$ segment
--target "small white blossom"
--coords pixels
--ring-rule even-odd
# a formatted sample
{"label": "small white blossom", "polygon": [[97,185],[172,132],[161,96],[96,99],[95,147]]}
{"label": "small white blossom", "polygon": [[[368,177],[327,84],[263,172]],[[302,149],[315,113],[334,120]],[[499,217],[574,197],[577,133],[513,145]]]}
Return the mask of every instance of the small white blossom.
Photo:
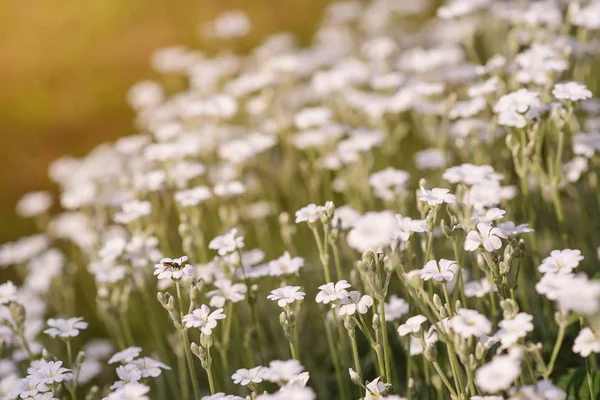
{"label": "small white blossom", "polygon": [[438,282],[442,282],[444,281],[449,282],[453,281],[456,274],[458,270],[458,265],[455,261],[444,259],[440,259],[439,263],[435,260],[431,260],[425,264],[423,268],[420,271],[420,278],[426,281],[432,279]]}
{"label": "small white blossom", "polygon": [[336,283],[330,282],[324,285],[319,286],[320,291],[316,297],[316,302],[326,304],[340,300],[347,296],[348,291],[344,290],[352,286],[345,280],[341,280]]}
{"label": "small white blossom", "polygon": [[283,308],[297,300],[303,300],[306,293],[301,291],[300,290],[300,286],[284,286],[286,287],[276,289],[271,291],[271,294],[267,296],[267,299],[274,301],[277,301],[278,306]]}
{"label": "small white blossom", "polygon": [[422,187],[420,187],[418,193],[418,200],[427,202],[431,206],[435,206],[439,205],[443,203],[451,204],[456,202],[456,196],[449,193],[449,189],[443,188],[434,188],[430,190],[425,189]]}
{"label": "small white blossom", "polygon": [[278,276],[290,274],[297,274],[302,267],[303,267],[305,262],[303,258],[299,257],[292,257],[288,251],[285,251],[283,255],[277,259],[269,262],[269,274],[272,276]]}
{"label": "small white blossom", "polygon": [[538,268],[539,271],[543,273],[569,273],[579,265],[580,261],[584,259],[579,250],[564,249],[566,250],[553,250],[549,256],[542,260],[542,264]]}
{"label": "small white blossom", "polygon": [[235,384],[239,384],[242,386],[246,386],[252,383],[259,383],[266,379],[268,375],[267,373],[268,369],[262,366],[258,366],[251,369],[247,369],[243,368],[239,369],[233,374],[231,378],[233,379]]}
{"label": "small white blossom", "polygon": [[54,383],[59,383],[65,381],[71,380],[73,376],[70,372],[72,370],[62,367],[62,361],[42,361],[39,366],[35,375],[39,379],[39,383],[50,385]]}
{"label": "small white blossom", "polygon": [[499,327],[501,328],[495,335],[500,341],[502,345],[502,348],[509,348],[518,342],[518,340],[525,337],[527,333],[533,331],[534,327],[532,322],[534,317],[529,314],[521,312],[511,319],[505,319],[499,322]]}
{"label": "small white blossom", "polygon": [[380,382],[380,376],[374,380],[366,384],[366,391],[365,400],[373,400],[381,398],[386,394],[389,387],[391,387],[391,384]]}
{"label": "small white blossom", "polygon": [[476,372],[476,384],[481,390],[487,393],[496,393],[500,391],[508,389],[521,373],[520,360],[507,355],[503,356],[495,356],[491,361],[479,368]]}
{"label": "small white blossom", "polygon": [[126,364],[131,362],[138,357],[142,349],[139,347],[130,347],[116,353],[110,358],[108,362],[109,364],[118,363],[122,363]]}
{"label": "small white blossom", "polygon": [[161,369],[170,370],[172,369],[163,363],[149,357],[142,357],[131,362],[139,369],[142,378],[153,377],[158,377],[161,373]]}
{"label": "small white blossom", "polygon": [[357,312],[364,315],[373,304],[373,299],[368,295],[361,296],[360,292],[356,291],[350,291],[347,296],[341,299],[339,305],[339,314],[343,316],[346,315],[353,315]]}
{"label": "small white blossom", "polygon": [[326,210],[324,206],[318,206],[314,204],[310,204],[295,212],[295,218],[296,216],[295,222],[298,223],[304,222],[313,223],[317,222],[320,218],[325,212]]}
{"label": "small white blossom", "polygon": [[79,330],[88,328],[88,323],[84,321],[82,317],[75,317],[77,318],[61,319],[50,319],[47,321],[49,328],[43,331],[52,337],[58,336],[62,338],[66,338],[75,337],[79,334]]}
{"label": "small white blossom", "polygon": [[490,252],[502,248],[502,243],[501,238],[507,238],[506,234],[501,229],[482,222],[477,224],[477,231],[474,230],[468,233],[464,245],[464,249],[468,251],[474,251],[482,245],[486,251]]}
{"label": "small white blossom", "polygon": [[154,276],[155,274],[159,280],[165,279],[180,280],[184,276],[192,276],[194,272],[193,267],[189,264],[184,265],[185,261],[187,261],[187,256],[183,256],[175,259],[167,258],[160,259],[160,263],[155,264]]}
{"label": "small white blossom", "polygon": [[428,319],[422,315],[417,315],[408,319],[405,324],[400,325],[398,329],[398,334],[401,336],[405,336],[408,334],[413,334],[417,333],[421,331],[421,325]]}
{"label": "small white blossom", "polygon": [[190,314],[185,315],[182,320],[186,327],[191,328],[199,328],[204,335],[210,336],[217,325],[217,321],[227,317],[223,313],[223,308],[219,308],[211,312],[208,306],[202,305],[200,308],[196,309]]}
{"label": "small white blossom", "polygon": [[593,96],[591,91],[587,89],[585,85],[575,82],[568,82],[564,83],[559,83],[555,84],[552,93],[554,97],[560,100],[567,100],[576,101],[589,99]]}
{"label": "small white blossom", "polygon": [[219,255],[223,256],[233,252],[244,247],[244,237],[238,234],[238,228],[234,228],[229,232],[221,236],[218,236],[209,242],[209,249],[217,250]]}
{"label": "small white blossom", "polygon": [[573,352],[580,354],[583,357],[588,357],[592,353],[600,353],[600,335],[596,335],[589,327],[584,327],[579,333],[575,340],[572,348]]}
{"label": "small white blossom", "polygon": [[457,311],[457,315],[449,319],[449,321],[453,331],[454,331],[464,338],[474,337],[480,337],[484,335],[488,335],[491,333],[492,325],[488,318],[477,311],[463,308],[462,308]]}
{"label": "small white blossom", "polygon": [[227,279],[221,279],[213,283],[216,289],[207,292],[206,294],[210,299],[209,303],[211,307],[223,307],[226,301],[231,301],[233,304],[244,300],[248,289],[246,285],[242,283],[234,283]]}

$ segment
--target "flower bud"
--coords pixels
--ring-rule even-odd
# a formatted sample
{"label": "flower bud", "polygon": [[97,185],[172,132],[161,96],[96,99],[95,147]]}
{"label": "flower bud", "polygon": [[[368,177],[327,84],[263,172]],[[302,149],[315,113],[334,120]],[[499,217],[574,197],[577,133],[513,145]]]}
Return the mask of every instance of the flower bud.
{"label": "flower bud", "polygon": [[42,352],[42,358],[47,361],[52,360],[54,358],[45,347],[44,349],[43,347]]}
{"label": "flower bud", "polygon": [[425,348],[424,353],[425,358],[429,361],[435,361],[435,360],[437,356],[437,350],[434,344],[430,343],[428,343]]}
{"label": "flower bud", "polygon": [[192,352],[196,357],[200,358],[200,353],[199,351],[200,347],[194,342],[192,342],[190,346]]}
{"label": "flower bud", "polygon": [[481,342],[477,342],[475,350],[475,356],[476,360],[482,360],[485,355],[485,350]]}
{"label": "flower bud", "polygon": [[469,367],[471,370],[475,370],[477,367],[477,363],[475,355],[471,354],[469,354],[468,359],[468,363]]}
{"label": "flower bud", "polygon": [[362,377],[355,371],[351,368],[349,368],[349,374],[352,382],[358,385],[362,385]]}
{"label": "flower bud", "polygon": [[378,331],[381,327],[381,321],[378,314],[374,314],[372,320],[372,326],[375,331]]}
{"label": "flower bud", "polygon": [[458,310],[462,308],[462,304],[461,300],[457,299],[455,303],[455,310]]}
{"label": "flower bud", "polygon": [[426,223],[428,231],[429,232],[433,232],[434,228],[435,220],[435,213],[433,210],[429,210],[429,211],[426,218]]}
{"label": "flower bud", "polygon": [[443,308],[440,308],[439,312],[440,316],[442,319],[447,317],[448,315],[448,313],[445,307],[441,307]]}
{"label": "flower bud", "polygon": [[500,305],[503,311],[503,317],[506,319],[511,319],[515,317],[518,313],[519,311],[519,307],[517,303],[513,300],[511,299],[505,299],[500,302]]}
{"label": "flower bud", "polygon": [[92,387],[88,389],[85,399],[86,400],[93,400],[99,398],[99,395],[100,391],[98,387],[99,386],[93,385]]}
{"label": "flower bud", "polygon": [[333,217],[335,209],[335,205],[334,205],[333,201],[327,201],[325,204],[325,213],[327,216],[330,221]]}
{"label": "flower bud", "polygon": [[438,294],[434,294],[433,297],[433,303],[436,308],[438,311],[443,307],[443,303],[441,299]]}

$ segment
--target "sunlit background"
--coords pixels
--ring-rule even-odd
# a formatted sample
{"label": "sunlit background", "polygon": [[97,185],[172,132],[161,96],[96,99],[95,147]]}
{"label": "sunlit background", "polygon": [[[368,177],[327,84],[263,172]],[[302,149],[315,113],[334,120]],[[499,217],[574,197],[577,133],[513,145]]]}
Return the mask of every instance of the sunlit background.
{"label": "sunlit background", "polygon": [[96,0],[75,1],[71,0],[39,1],[3,0],[0,15],[0,168],[0,243],[14,239],[33,230],[29,222],[17,217],[13,209],[21,195],[32,190],[54,188],[47,176],[47,166],[53,160],[65,154],[82,156],[99,144],[133,132],[132,114],[126,101],[127,89],[137,81],[153,77],[149,61],[153,51],[161,47],[179,44],[214,51],[216,45],[200,37],[201,25],[223,12],[235,9],[245,10],[253,22],[250,34],[231,45],[238,51],[247,50],[259,43],[269,34],[282,31],[294,32],[301,41],[309,40],[320,19],[323,9],[331,0],[139,0],[116,1]]}

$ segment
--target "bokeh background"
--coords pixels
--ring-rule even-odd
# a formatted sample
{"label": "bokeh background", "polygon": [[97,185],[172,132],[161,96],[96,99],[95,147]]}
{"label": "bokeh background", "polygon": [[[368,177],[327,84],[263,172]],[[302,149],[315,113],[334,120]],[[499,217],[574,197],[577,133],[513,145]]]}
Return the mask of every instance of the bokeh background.
{"label": "bokeh background", "polygon": [[324,8],[331,0],[66,0],[41,1],[1,0],[0,8],[0,244],[33,231],[33,226],[16,216],[14,208],[20,196],[31,190],[46,189],[55,190],[47,176],[47,166],[53,160],[65,154],[82,156],[99,144],[134,132],[132,121],[133,115],[126,102],[127,89],[138,80],[151,78],[150,57],[153,51],[161,47],[180,44],[198,48],[215,47],[200,37],[201,25],[223,12],[235,9],[244,10],[253,22],[250,34],[235,44],[236,50],[246,51],[259,43],[271,33],[286,31],[294,32],[302,42],[308,41],[319,23]]}

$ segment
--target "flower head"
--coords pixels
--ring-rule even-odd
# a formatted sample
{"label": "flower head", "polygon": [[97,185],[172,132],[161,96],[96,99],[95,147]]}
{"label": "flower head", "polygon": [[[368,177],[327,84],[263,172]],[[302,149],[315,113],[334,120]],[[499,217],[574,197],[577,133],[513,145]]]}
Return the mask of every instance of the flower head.
{"label": "flower head", "polygon": [[553,272],[554,273],[569,273],[579,265],[580,261],[584,259],[579,250],[564,249],[566,250],[553,250],[550,256],[542,260],[542,264],[538,268],[538,270],[543,273]]}
{"label": "flower head", "polygon": [[364,315],[373,304],[373,299],[368,295],[361,296],[360,292],[356,291],[350,291],[347,295],[340,300],[339,307],[339,314],[343,316],[344,315],[352,315],[357,312]]}
{"label": "flower head", "polygon": [[588,357],[592,353],[600,353],[600,335],[596,335],[589,327],[584,327],[579,333],[575,340],[572,348],[573,352],[580,354],[583,357]]}
{"label": "flower head", "polygon": [[59,383],[65,381],[71,380],[73,376],[70,372],[72,370],[62,367],[62,361],[42,361],[39,366],[35,375],[39,379],[39,383],[50,385],[54,383]]}
{"label": "flower head", "polygon": [[426,281],[432,279],[438,282],[442,282],[444,281],[449,282],[453,281],[456,274],[458,270],[458,264],[454,261],[445,259],[441,259],[439,263],[435,260],[431,260],[425,264],[425,265],[420,271],[420,278]]}
{"label": "flower head", "polygon": [[88,327],[88,323],[84,321],[82,317],[75,317],[77,318],[61,319],[48,319],[48,326],[51,327],[43,331],[52,337],[56,337],[67,338],[74,337],[78,335],[80,329],[85,329]]}
{"label": "flower head", "polygon": [[210,336],[217,325],[217,321],[227,317],[223,313],[223,308],[219,308],[211,313],[209,307],[203,304],[200,308],[196,309],[190,314],[185,315],[182,320],[186,327],[191,328],[199,328],[204,335]]}
{"label": "flower head", "polygon": [[586,88],[586,86],[577,82],[568,82],[564,83],[559,83],[555,84],[552,93],[554,97],[560,100],[567,100],[576,101],[588,99],[592,98],[592,92]]}
{"label": "flower head", "polygon": [[408,334],[413,334],[417,333],[421,331],[421,325],[428,319],[422,315],[417,315],[410,318],[403,324],[399,326],[398,331],[399,336],[405,336]]}
{"label": "flower head", "polygon": [[277,301],[278,306],[283,308],[297,300],[303,300],[306,293],[301,291],[300,290],[300,286],[284,286],[286,287],[276,289],[271,291],[271,294],[267,296],[267,299],[274,301]]}
{"label": "flower head", "polygon": [[165,258],[161,259],[159,263],[154,265],[155,269],[154,274],[160,280],[164,279],[181,280],[183,276],[192,276],[194,271],[194,267],[189,264],[184,264],[188,257],[183,255],[182,257],[174,259],[169,258]]}
{"label": "flower head", "polygon": [[238,234],[238,229],[234,227],[231,231],[226,234],[217,237],[210,241],[209,245],[209,249],[217,250],[219,255],[223,256],[233,252],[244,247],[244,237]]}
{"label": "flower head", "polygon": [[417,193],[418,200],[426,202],[431,206],[435,206],[439,205],[443,203],[451,204],[456,202],[456,196],[449,193],[449,189],[443,188],[435,188],[431,190],[424,189],[422,186]]}
{"label": "flower head", "polygon": [[474,251],[482,245],[486,251],[490,252],[502,248],[502,243],[501,238],[507,238],[505,232],[498,228],[483,222],[477,223],[477,231],[474,230],[468,233],[464,245],[465,250],[470,251]]}
{"label": "flower head", "polygon": [[489,319],[475,310],[462,308],[457,311],[457,315],[451,318],[450,319],[450,323],[453,331],[454,331],[464,338],[474,337],[479,337],[490,334],[492,329],[492,324]]}
{"label": "flower head", "polygon": [[324,285],[319,286],[320,291],[316,297],[316,302],[326,304],[340,300],[348,295],[346,289],[352,286],[345,280],[341,280],[336,283],[330,282]]}
{"label": "flower head", "polygon": [[268,369],[262,366],[258,366],[251,369],[247,369],[243,368],[237,370],[232,376],[235,384],[239,384],[243,386],[246,386],[253,383],[259,383],[266,379],[268,375]]}

